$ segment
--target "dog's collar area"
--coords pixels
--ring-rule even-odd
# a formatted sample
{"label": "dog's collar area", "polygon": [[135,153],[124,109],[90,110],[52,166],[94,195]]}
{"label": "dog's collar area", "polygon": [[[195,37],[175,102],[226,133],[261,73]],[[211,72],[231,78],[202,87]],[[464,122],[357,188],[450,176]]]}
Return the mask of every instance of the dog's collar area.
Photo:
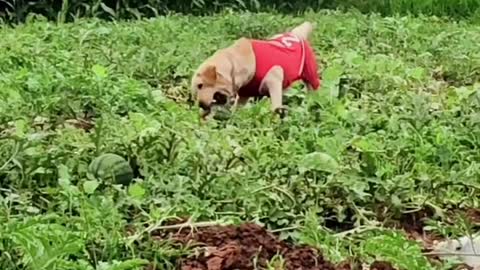
{"label": "dog's collar area", "polygon": [[[232,93],[230,94],[236,95],[239,89],[237,89],[235,77],[235,66],[232,60],[232,58],[230,54],[229,53],[230,57],[227,57],[228,60],[231,66],[231,75],[230,73],[231,81],[231,87]],[[227,97],[230,98],[231,98],[231,96]]]}

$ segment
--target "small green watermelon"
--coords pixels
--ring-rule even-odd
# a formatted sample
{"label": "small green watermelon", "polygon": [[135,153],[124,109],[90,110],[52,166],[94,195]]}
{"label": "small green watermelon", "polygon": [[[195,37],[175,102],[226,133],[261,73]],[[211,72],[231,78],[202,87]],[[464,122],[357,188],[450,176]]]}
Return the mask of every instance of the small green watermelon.
{"label": "small green watermelon", "polygon": [[88,169],[95,177],[104,180],[110,180],[116,184],[129,185],[133,178],[133,171],[131,167],[127,161],[120,156],[115,154],[108,153],[99,156],[94,159],[90,164]]}
{"label": "small green watermelon", "polygon": [[213,119],[220,121],[225,121],[231,118],[232,114],[229,110],[223,109],[217,109],[214,114]]}

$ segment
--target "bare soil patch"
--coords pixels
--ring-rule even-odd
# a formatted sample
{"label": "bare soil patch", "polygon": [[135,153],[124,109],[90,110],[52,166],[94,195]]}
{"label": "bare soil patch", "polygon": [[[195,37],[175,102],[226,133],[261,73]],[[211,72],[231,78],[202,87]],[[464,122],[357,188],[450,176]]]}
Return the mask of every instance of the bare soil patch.
{"label": "bare soil patch", "polygon": [[[280,239],[257,224],[247,223],[236,226],[232,225],[224,226],[214,226],[199,228],[192,231],[189,227],[179,230],[172,230],[159,236],[163,239],[167,237],[183,245],[195,246],[196,252],[192,255],[179,261],[178,269],[185,270],[238,270],[265,269],[270,266],[276,269],[297,270],[352,270],[357,268],[348,263],[336,265],[326,259],[318,249],[303,245],[294,245]],[[385,262],[376,262],[368,269],[385,270],[395,269],[391,265]]]}

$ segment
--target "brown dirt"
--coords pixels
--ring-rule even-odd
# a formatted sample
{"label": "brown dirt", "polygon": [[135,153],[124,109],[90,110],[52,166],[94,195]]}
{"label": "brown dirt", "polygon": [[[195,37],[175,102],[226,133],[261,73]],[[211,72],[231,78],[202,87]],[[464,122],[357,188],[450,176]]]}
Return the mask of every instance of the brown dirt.
{"label": "brown dirt", "polygon": [[474,223],[475,224],[479,224],[480,226],[480,209],[470,208],[469,208],[465,210],[465,213],[470,222]]}
{"label": "brown dirt", "polygon": [[[164,239],[168,238],[183,245],[195,246],[195,255],[181,259],[179,263],[178,269],[185,270],[231,270],[235,269],[244,270],[249,270],[266,268],[268,265],[272,266],[276,269],[297,270],[354,270],[349,263],[344,263],[337,266],[326,260],[318,250],[307,246],[297,246],[280,240],[274,235],[263,228],[255,224],[248,223],[237,226],[232,225],[224,226],[215,226],[198,228],[193,231],[189,228],[178,229],[156,236]],[[379,268],[378,263],[369,269],[384,270],[390,270],[394,268]]]}
{"label": "brown dirt", "polygon": [[182,261],[180,269],[185,270],[209,270],[234,269],[255,269],[255,259],[259,267],[266,267],[267,263],[277,254],[281,255],[285,261],[285,268],[290,269],[335,270],[334,265],[324,260],[323,256],[313,249],[306,247],[295,247],[279,240],[272,234],[268,232],[263,228],[254,224],[243,224],[239,226],[215,226],[204,228],[193,234],[186,230],[175,235],[175,239],[185,244],[192,240],[195,242],[205,244],[205,252],[196,258],[189,258]]}
{"label": "brown dirt", "polygon": [[395,270],[392,265],[388,262],[380,261],[375,261],[370,267],[371,270]]}
{"label": "brown dirt", "polygon": [[[237,226],[215,226],[199,228],[192,230],[187,227],[180,230],[176,229],[154,233],[154,237],[165,239],[171,239],[184,246],[193,246],[195,251],[192,256],[182,258],[178,263],[178,269],[185,270],[224,270],[237,269],[241,270],[260,269],[265,269],[269,266],[274,269],[297,270],[363,270],[367,269],[374,270],[395,270],[389,262],[377,261],[368,266],[360,262],[346,261],[336,265],[326,260],[318,250],[307,246],[298,246],[279,240],[276,236],[257,225],[248,223]],[[433,216],[433,211],[426,210],[405,214],[392,223],[387,221],[385,225],[403,230],[410,239],[418,241],[424,247],[424,251],[430,251],[434,242],[444,238],[424,230],[425,220]],[[480,224],[480,209],[455,209],[447,210],[450,223],[455,219],[456,214],[463,213],[473,223]],[[186,222],[188,218],[184,217],[178,220],[168,222],[163,225],[172,225]],[[440,262],[438,258],[428,256],[430,260]]]}
{"label": "brown dirt", "polygon": [[[425,250],[429,250],[436,241],[444,240],[444,238],[440,236],[430,232],[428,232],[423,229],[425,225],[425,220],[433,216],[433,212],[426,210],[416,212],[402,215],[398,223],[392,227],[403,229],[408,237],[413,240],[419,241],[423,246]],[[446,221],[451,224],[455,224],[457,218],[459,214],[465,216],[468,220],[474,224],[480,224],[480,209],[468,208],[466,209],[454,209],[446,211],[446,216],[448,217]]]}
{"label": "brown dirt", "polygon": [[76,128],[78,129],[82,129],[88,132],[95,127],[95,123],[92,120],[88,119],[82,119],[78,118],[80,119],[67,119],[65,120],[65,124],[71,125]]}

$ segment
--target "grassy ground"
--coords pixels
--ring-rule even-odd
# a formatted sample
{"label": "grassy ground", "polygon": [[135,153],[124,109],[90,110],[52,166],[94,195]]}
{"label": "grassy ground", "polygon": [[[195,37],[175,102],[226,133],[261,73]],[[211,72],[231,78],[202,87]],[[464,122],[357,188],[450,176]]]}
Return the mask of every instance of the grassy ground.
{"label": "grassy ground", "polygon": [[[100,269],[133,269],[139,258],[158,263],[162,269],[172,269],[176,259],[185,252],[141,233],[143,228],[180,216],[189,216],[195,221],[217,221],[225,223],[258,222],[298,243],[307,243],[323,250],[331,261],[339,261],[355,254],[365,260],[384,259],[403,269],[443,269],[429,264],[421,252],[421,246],[409,240],[398,230],[379,228],[405,222],[420,212],[431,218],[424,228],[442,236],[463,234],[473,226],[470,221],[450,213],[479,208],[480,150],[480,91],[478,82],[480,78],[480,26],[449,23],[427,18],[383,18],[356,14],[312,13],[300,18],[263,14],[226,15],[215,17],[169,17],[137,22],[108,23],[91,20],[62,25],[40,22],[0,30],[0,228],[0,269],[6,269]],[[207,56],[240,36],[263,37],[301,22],[305,17],[319,24],[312,42],[324,64],[322,91],[316,94],[307,93],[300,84],[288,94],[289,117],[283,121],[271,116],[267,100],[246,107],[227,120],[199,123],[197,107],[193,107],[188,87],[191,71]],[[89,162],[97,155],[106,152],[117,153],[135,162],[137,180],[127,188],[100,185],[86,173]],[[341,234],[358,226],[359,233]],[[127,237],[129,231],[136,231],[134,239]]]}

